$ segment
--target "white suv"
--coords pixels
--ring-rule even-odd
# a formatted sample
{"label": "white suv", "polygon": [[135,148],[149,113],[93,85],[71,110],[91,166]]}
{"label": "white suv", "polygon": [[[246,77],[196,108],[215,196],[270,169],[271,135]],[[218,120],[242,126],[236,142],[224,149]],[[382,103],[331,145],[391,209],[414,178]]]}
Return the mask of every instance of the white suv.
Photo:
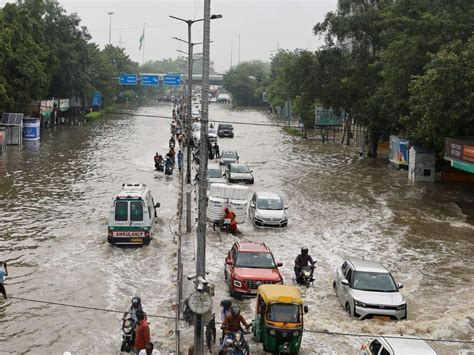
{"label": "white suv", "polygon": [[342,305],[351,317],[360,319],[361,320],[369,318],[390,319],[395,319],[399,320],[407,318],[407,305],[405,300],[399,291],[403,286],[402,284],[397,284],[388,270],[381,264],[377,262],[357,259],[348,259],[337,269],[333,286]]}
{"label": "white suv", "polygon": [[361,355],[437,355],[438,353],[425,341],[419,338],[410,336],[411,337],[396,335],[385,335],[376,338],[365,343],[362,346],[359,353]]}
{"label": "white suv", "polygon": [[288,217],[286,211],[288,207],[285,207],[283,200],[278,194],[272,192],[256,191],[254,194],[250,202],[249,211],[249,216],[253,223],[257,227],[286,227],[288,224]]}

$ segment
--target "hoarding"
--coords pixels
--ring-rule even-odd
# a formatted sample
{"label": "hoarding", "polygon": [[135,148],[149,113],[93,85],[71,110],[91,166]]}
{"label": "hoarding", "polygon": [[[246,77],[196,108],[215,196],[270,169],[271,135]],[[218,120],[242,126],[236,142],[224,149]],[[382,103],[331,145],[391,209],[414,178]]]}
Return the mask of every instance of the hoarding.
{"label": "hoarding", "polygon": [[342,112],[338,115],[333,109],[329,108],[325,108],[320,105],[315,105],[315,127],[322,126],[341,126],[345,117],[345,112]]}
{"label": "hoarding", "polygon": [[445,143],[445,154],[444,158],[451,161],[452,166],[466,171],[473,172],[474,170],[474,137],[470,137],[468,138],[446,138]]}

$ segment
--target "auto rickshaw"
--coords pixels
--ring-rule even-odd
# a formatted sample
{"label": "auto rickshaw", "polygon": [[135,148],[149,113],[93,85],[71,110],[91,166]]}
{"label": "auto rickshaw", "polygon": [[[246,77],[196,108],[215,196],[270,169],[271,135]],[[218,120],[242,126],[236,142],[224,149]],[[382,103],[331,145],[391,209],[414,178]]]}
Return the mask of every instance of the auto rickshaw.
{"label": "auto rickshaw", "polygon": [[303,330],[303,313],[307,313],[308,309],[307,306],[303,306],[303,301],[298,287],[286,285],[260,285],[257,290],[256,311],[256,316],[252,323],[253,325],[253,333],[257,341],[263,343],[263,350],[275,354],[297,354],[300,348]]}

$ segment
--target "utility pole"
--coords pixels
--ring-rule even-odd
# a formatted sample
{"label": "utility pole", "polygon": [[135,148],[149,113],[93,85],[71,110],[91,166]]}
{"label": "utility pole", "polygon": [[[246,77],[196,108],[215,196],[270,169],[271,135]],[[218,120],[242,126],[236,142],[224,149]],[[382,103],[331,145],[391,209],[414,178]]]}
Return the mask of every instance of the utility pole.
{"label": "utility pole", "polygon": [[[198,202],[198,216],[197,239],[196,266],[196,272],[197,278],[205,278],[206,270],[206,247],[207,207],[207,178],[208,154],[208,145],[209,91],[210,42],[210,22],[211,18],[210,13],[211,0],[204,0],[203,48],[202,77],[201,108],[200,156],[199,177]],[[204,354],[203,319],[202,315],[196,314],[195,320],[194,347],[195,354]],[[213,18],[220,18],[220,15],[214,15]]]}
{"label": "utility pole", "polygon": [[240,39],[240,35],[239,33],[238,40],[238,64],[240,64],[240,42],[241,44]]}
{"label": "utility pole", "polygon": [[[188,117],[186,129],[186,139],[187,161],[186,184],[191,184],[191,150],[190,143],[191,139],[192,115],[192,85],[193,55],[193,45],[191,41],[191,37],[192,33],[191,28],[192,22],[189,21],[188,24],[188,111]],[[186,229],[189,234],[192,228],[191,211],[191,191],[188,190],[186,200],[187,204],[186,223]]]}
{"label": "utility pole", "polygon": [[108,12],[109,18],[109,45],[111,45],[111,21],[112,15],[115,13],[113,12]]}

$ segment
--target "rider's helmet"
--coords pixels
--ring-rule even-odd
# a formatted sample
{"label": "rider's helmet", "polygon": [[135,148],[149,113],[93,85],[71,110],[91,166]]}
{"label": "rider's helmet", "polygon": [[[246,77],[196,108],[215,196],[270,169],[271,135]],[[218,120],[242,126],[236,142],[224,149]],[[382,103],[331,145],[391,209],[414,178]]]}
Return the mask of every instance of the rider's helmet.
{"label": "rider's helmet", "polygon": [[231,313],[232,317],[236,318],[237,317],[240,315],[240,307],[236,305],[231,308]]}
{"label": "rider's helmet", "polygon": [[134,296],[132,299],[132,306],[136,308],[140,307],[141,305],[141,298],[138,296]]}
{"label": "rider's helmet", "polygon": [[301,250],[301,254],[304,255],[308,255],[308,248],[306,247],[302,247]]}

